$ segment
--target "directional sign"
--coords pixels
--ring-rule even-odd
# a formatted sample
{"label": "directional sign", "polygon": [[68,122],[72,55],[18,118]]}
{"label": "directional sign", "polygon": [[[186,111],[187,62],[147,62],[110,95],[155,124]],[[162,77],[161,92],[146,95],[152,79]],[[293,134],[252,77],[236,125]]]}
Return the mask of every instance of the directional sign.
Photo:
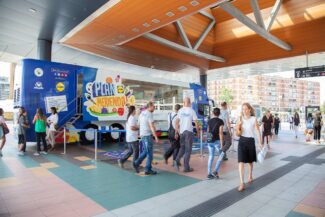
{"label": "directional sign", "polygon": [[295,78],[303,78],[312,77],[325,76],[325,65],[320,66],[308,67],[303,68],[299,68],[295,69]]}

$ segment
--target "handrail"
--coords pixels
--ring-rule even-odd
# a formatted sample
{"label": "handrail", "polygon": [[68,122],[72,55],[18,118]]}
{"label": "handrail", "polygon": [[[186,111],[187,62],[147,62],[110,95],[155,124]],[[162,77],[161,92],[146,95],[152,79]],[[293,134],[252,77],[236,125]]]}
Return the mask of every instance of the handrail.
{"label": "handrail", "polygon": [[59,112],[65,109],[75,101],[78,99],[78,96],[76,97],[68,103],[65,107],[61,108],[58,112]]}

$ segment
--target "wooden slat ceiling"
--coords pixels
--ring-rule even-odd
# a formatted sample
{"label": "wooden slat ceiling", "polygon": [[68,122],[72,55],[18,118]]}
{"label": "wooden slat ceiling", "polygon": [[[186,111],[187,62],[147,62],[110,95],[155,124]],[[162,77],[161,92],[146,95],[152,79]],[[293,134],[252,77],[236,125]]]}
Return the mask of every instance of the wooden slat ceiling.
{"label": "wooden slat ceiling", "polygon": [[[206,11],[215,17],[217,23],[212,31],[207,36],[198,50],[206,53],[224,57],[227,62],[221,63],[211,61],[181,52],[141,37],[132,40],[121,45],[115,45],[122,42],[159,26],[164,26],[151,33],[179,44],[184,44],[178,33],[174,23],[163,25],[173,20],[190,13],[216,1],[198,0],[199,5],[191,6],[191,0],[148,0],[144,1],[134,0],[124,0],[104,13],[68,39],[64,43],[72,47],[103,56],[142,66],[171,71],[176,71],[193,68],[205,70],[246,63],[305,54],[306,49],[309,53],[325,51],[325,4],[323,0],[284,0],[271,32],[280,39],[288,43],[293,47],[293,51],[285,51],[256,34],[218,7]],[[194,44],[211,20],[203,15],[195,13],[180,20],[192,45]],[[255,20],[248,0],[238,0],[231,3],[253,20]],[[276,0],[258,0],[263,18],[266,21]],[[160,24],[150,23],[150,27],[145,28],[142,24],[155,18],[160,19]],[[175,16],[170,18],[165,15],[169,11],[175,12]],[[176,9],[182,6],[186,6],[188,10],[181,12]],[[133,32],[131,28],[140,28],[138,33]]]}

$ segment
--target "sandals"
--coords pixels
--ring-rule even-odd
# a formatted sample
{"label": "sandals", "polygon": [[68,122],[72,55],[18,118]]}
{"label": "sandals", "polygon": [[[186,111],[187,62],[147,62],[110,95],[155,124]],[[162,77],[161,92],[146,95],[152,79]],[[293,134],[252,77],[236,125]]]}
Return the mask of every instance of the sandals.
{"label": "sandals", "polygon": [[245,190],[245,185],[244,184],[240,184],[239,188],[238,186],[238,191],[241,192]]}
{"label": "sandals", "polygon": [[252,184],[253,182],[253,178],[249,179],[248,180],[248,184]]}

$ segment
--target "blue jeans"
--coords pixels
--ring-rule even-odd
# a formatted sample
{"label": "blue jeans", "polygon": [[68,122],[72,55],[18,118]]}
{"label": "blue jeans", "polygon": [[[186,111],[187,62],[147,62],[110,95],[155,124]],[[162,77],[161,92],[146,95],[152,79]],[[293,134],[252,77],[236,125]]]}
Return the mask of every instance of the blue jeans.
{"label": "blue jeans", "polygon": [[224,156],[224,152],[222,150],[221,152],[221,147],[220,140],[218,140],[214,143],[209,143],[208,146],[209,151],[208,168],[208,174],[211,174],[211,170],[212,164],[214,160],[215,154],[215,149],[217,149],[218,154],[218,158],[214,171],[217,173],[220,167]]}
{"label": "blue jeans", "polygon": [[152,166],[151,165],[153,158],[153,142],[152,135],[148,136],[145,136],[141,137],[142,144],[143,146],[143,150],[140,155],[138,159],[135,161],[135,165],[138,166],[142,163],[143,160],[147,157],[145,169],[145,172],[148,172],[152,170]]}

